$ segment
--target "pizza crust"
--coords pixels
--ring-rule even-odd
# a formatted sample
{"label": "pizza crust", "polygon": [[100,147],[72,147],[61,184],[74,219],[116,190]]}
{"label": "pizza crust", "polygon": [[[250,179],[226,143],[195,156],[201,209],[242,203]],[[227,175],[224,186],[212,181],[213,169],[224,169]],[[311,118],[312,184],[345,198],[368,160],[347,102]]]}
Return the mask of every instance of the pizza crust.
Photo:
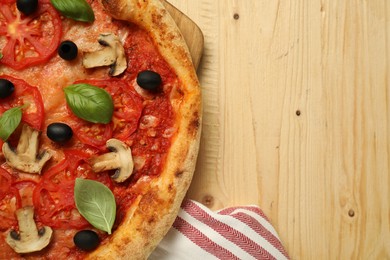
{"label": "pizza crust", "polygon": [[190,56],[187,46],[176,24],[159,0],[102,0],[107,12],[116,19],[128,21],[136,24],[148,32],[154,41],[161,54],[178,76],[182,86],[178,95],[174,96],[171,101],[177,117],[177,132],[167,156],[167,161],[160,177],[153,179],[148,191],[144,195],[140,195],[134,204],[128,211],[123,221],[114,234],[97,249],[88,255],[87,259],[146,259],[170,228],[176,217],[182,201],[190,185],[194,170],[199,146],[202,119],[200,86]]}

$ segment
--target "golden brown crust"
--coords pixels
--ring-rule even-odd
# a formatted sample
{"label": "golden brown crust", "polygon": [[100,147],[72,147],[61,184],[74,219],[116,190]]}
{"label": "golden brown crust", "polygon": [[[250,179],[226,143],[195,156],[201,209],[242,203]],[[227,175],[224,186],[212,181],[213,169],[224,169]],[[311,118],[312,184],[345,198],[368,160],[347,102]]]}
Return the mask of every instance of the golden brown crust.
{"label": "golden brown crust", "polygon": [[172,98],[172,104],[177,116],[178,133],[173,140],[164,169],[160,177],[153,180],[146,194],[140,195],[127,214],[124,220],[107,243],[102,245],[88,256],[89,259],[146,259],[172,225],[191,181],[195,165],[199,145],[201,122],[201,102],[200,89],[195,70],[192,64],[188,49],[176,25],[159,0],[102,0],[107,11],[116,19],[133,22],[147,31],[154,40],[161,54],[166,60],[177,75],[181,82],[180,95]]}

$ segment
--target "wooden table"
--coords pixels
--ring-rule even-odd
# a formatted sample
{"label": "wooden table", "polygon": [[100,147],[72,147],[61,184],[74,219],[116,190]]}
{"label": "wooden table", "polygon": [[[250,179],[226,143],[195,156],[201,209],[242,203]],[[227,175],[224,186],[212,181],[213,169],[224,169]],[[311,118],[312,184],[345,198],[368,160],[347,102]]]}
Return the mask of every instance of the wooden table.
{"label": "wooden table", "polygon": [[196,174],[188,196],[214,209],[235,205],[256,204],[262,208],[277,230],[292,259],[390,259],[390,11],[390,2],[385,0],[169,0],[198,24],[205,36],[204,56],[198,71],[203,90],[204,112],[203,132]]}

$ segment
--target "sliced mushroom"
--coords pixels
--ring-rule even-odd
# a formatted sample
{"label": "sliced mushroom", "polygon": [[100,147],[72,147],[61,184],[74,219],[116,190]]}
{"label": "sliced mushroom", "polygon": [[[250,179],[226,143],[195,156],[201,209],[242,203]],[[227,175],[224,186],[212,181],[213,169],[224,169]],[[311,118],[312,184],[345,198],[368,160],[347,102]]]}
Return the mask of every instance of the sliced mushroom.
{"label": "sliced mushroom", "polygon": [[17,146],[15,151],[10,147],[8,143],[3,143],[2,149],[4,156],[8,164],[12,167],[21,171],[29,173],[40,174],[41,171],[45,163],[50,159],[52,155],[49,151],[44,151],[40,154],[38,154],[38,140],[39,132],[25,124],[23,126],[21,135]]}
{"label": "sliced mushroom", "polygon": [[16,216],[18,221],[19,229],[19,234],[15,230],[11,230],[9,234],[7,235],[6,240],[9,246],[13,248],[15,252],[20,253],[27,253],[39,251],[46,247],[50,243],[52,236],[53,231],[49,226],[45,226],[38,230],[36,225],[34,221],[34,210],[32,206],[26,206],[16,211]]}
{"label": "sliced mushroom", "polygon": [[113,76],[119,75],[125,71],[127,67],[127,63],[123,46],[117,36],[110,33],[100,34],[98,40],[99,44],[103,46],[103,48],[99,50],[92,52],[88,52],[84,53],[83,64],[84,68],[92,68],[104,66],[110,66],[109,74]]}
{"label": "sliced mushroom", "polygon": [[116,170],[114,175],[111,177],[114,181],[119,182],[123,182],[131,176],[134,167],[131,150],[127,145],[119,140],[115,139],[110,139],[106,142],[106,146],[111,152],[107,153],[91,159],[91,163],[93,171],[98,172],[109,170]]}

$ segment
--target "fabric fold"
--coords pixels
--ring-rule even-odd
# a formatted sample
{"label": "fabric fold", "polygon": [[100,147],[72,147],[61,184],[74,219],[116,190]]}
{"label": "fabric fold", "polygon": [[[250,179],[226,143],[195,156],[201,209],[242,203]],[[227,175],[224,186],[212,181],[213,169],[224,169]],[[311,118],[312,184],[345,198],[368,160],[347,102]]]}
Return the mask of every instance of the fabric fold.
{"label": "fabric fold", "polygon": [[214,212],[203,205],[197,202],[190,200],[185,200],[182,205],[179,213],[172,227],[156,249],[151,255],[149,259],[204,259],[290,259],[280,240],[276,231],[259,207],[255,206],[251,206],[231,207]]}

